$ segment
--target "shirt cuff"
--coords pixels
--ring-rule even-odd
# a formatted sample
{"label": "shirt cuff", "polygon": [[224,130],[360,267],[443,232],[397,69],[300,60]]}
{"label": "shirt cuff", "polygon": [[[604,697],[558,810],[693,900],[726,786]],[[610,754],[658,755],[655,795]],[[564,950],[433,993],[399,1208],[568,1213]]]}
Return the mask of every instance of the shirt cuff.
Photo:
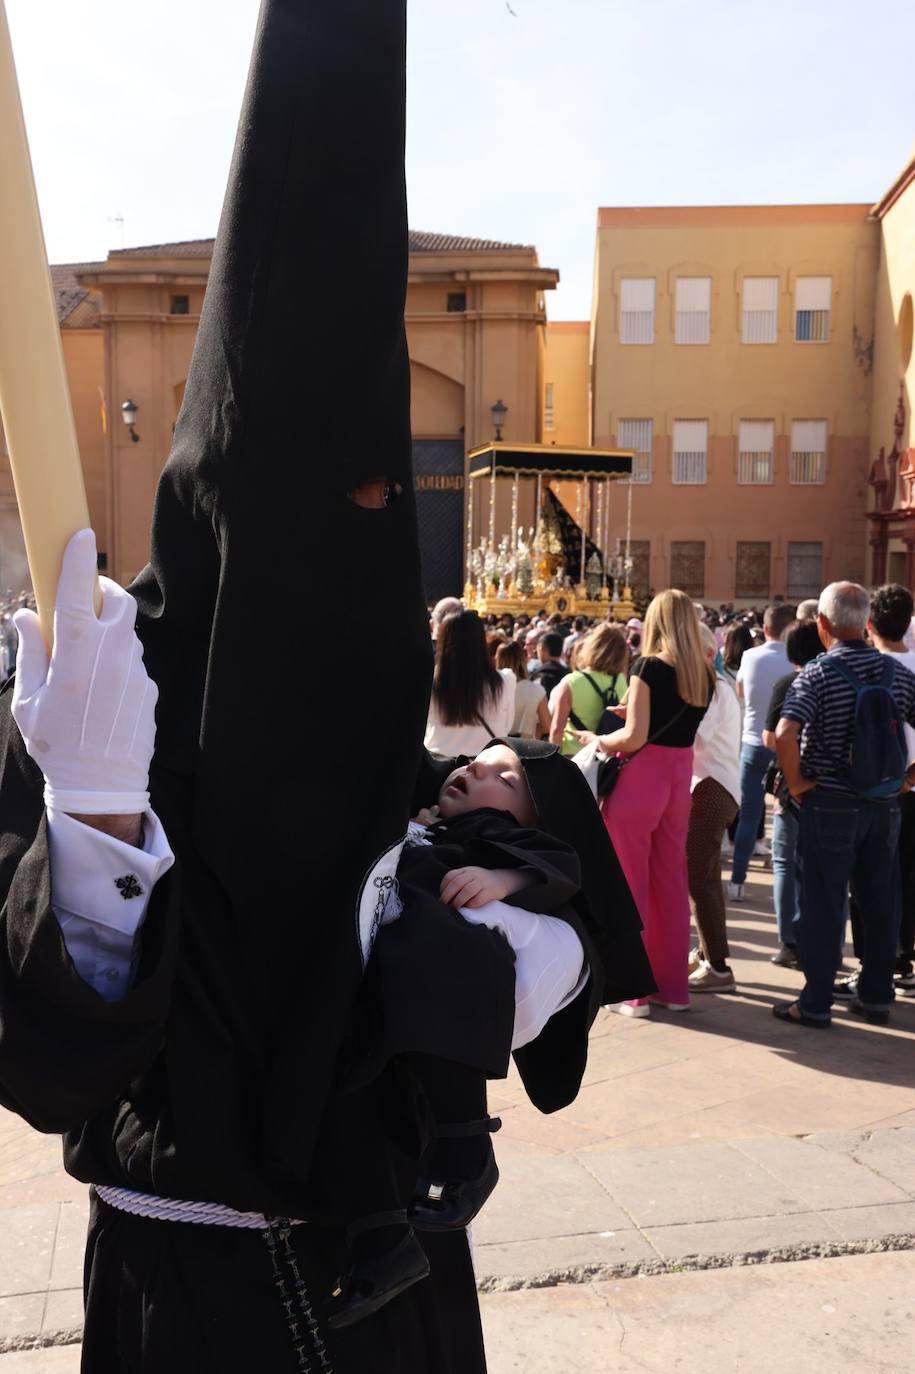
{"label": "shirt cuff", "polygon": [[135,847],[76,820],[68,814],[51,809],[48,813],[52,905],[59,914],[74,915],[132,938],[142,923],[154,885],[173,865],[174,857],[160,821],[151,809],[143,815],[143,847]]}

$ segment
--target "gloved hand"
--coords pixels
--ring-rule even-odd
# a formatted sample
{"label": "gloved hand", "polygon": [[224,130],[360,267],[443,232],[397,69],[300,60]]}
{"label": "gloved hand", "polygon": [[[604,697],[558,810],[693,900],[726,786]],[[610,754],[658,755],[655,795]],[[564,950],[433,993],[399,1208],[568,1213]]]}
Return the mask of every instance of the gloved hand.
{"label": "gloved hand", "polygon": [[13,619],[20,639],[12,712],[28,751],[45,776],[45,806],[70,814],[107,815],[143,813],[149,806],[148,773],[155,740],[155,706],[158,694],[143,665],[141,645],[134,631],[137,607],[134,599],[115,582],[102,577],[103,606],[97,618],[93,604],[97,554],[94,532],[89,528],[74,534],[65,551],[55,605],[53,651],[49,659],[36,613],[21,609]]}

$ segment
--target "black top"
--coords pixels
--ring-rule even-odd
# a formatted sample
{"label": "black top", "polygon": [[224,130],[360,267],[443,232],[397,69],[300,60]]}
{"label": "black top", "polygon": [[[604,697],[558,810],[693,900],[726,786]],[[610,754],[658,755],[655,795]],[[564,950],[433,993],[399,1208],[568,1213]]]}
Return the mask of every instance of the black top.
{"label": "black top", "polygon": [[765,725],[766,731],[775,732],[782,714],[782,710],[787,692],[798,674],[793,670],[777,680],[773,688]]}
{"label": "black top", "polygon": [[570,672],[569,668],[558,660],[551,660],[532,670],[530,675],[531,679],[539,683],[544,689],[548,698],[556,685]]}
{"label": "black top", "polygon": [[[639,657],[632,668],[631,675],[640,678],[650,689],[651,712],[648,737],[650,742],[672,748],[689,748],[693,746],[697,730],[708,707],[697,707],[684,703],[678,692],[676,670],[658,656]],[[709,701],[714,690],[709,684]]]}

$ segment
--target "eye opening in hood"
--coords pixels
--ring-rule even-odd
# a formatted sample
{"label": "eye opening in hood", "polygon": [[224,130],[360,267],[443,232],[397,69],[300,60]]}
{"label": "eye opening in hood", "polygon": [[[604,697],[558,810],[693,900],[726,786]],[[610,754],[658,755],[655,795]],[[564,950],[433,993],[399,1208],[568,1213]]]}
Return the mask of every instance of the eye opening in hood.
{"label": "eye opening in hood", "polygon": [[392,505],[403,493],[402,484],[385,477],[373,477],[367,479],[347,493],[349,499],[364,510],[382,510]]}

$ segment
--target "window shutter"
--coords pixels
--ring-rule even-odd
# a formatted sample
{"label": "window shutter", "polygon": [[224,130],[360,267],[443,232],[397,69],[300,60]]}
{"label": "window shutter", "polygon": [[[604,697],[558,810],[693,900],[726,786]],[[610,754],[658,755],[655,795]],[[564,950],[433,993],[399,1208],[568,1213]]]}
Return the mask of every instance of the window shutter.
{"label": "window shutter", "polygon": [[798,277],[796,284],[796,307],[799,311],[804,310],[829,310],[831,306],[832,277]]}
{"label": "window shutter", "polygon": [[709,342],[710,334],[711,277],[689,278],[683,277],[676,280],[676,307],[675,340],[677,344],[705,344]]}
{"label": "window shutter", "polygon": [[673,468],[672,481],[677,484],[704,484],[707,478],[708,422],[704,420],[679,420],[674,422],[673,431]]}
{"label": "window shutter", "polygon": [[832,277],[798,277],[795,290],[795,342],[825,342],[829,340],[832,285]]}
{"label": "window shutter", "polygon": [[792,441],[789,479],[792,484],[821,484],[825,482],[826,472],[827,438],[827,424],[825,420],[798,420],[792,424]]}
{"label": "window shutter", "polygon": [[632,478],[633,482],[647,483],[651,481],[652,471],[653,423],[651,419],[621,419],[619,422],[617,440],[620,448],[633,450],[634,456]]}
{"label": "window shutter", "polygon": [[654,328],[656,285],[654,278],[622,279],[620,293],[620,342],[624,344],[652,344],[654,340]]}
{"label": "window shutter", "polygon": [[738,484],[767,484],[773,481],[774,421],[741,421],[739,435],[738,466]]}
{"label": "window shutter", "polygon": [[754,277],[743,279],[743,316],[742,339],[745,344],[772,343],[777,342],[779,281],[777,277]]}

